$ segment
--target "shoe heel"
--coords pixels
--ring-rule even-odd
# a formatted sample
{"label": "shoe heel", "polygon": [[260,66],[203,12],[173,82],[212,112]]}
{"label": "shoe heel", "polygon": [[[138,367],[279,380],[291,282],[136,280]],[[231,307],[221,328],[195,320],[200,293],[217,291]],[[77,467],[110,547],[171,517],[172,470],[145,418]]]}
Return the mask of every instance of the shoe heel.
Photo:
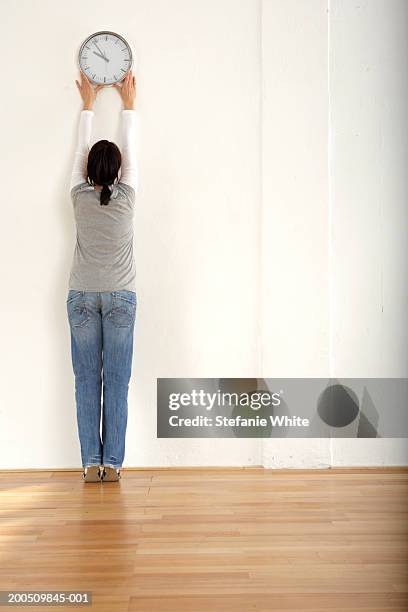
{"label": "shoe heel", "polygon": [[110,482],[114,481],[118,481],[121,477],[120,470],[119,468],[119,473],[116,469],[109,466],[104,466],[103,478],[101,479],[105,482],[106,481]]}
{"label": "shoe heel", "polygon": [[99,482],[100,480],[99,472],[100,470],[99,466],[87,466],[86,469],[84,468],[82,476],[83,476],[83,480],[86,482]]}

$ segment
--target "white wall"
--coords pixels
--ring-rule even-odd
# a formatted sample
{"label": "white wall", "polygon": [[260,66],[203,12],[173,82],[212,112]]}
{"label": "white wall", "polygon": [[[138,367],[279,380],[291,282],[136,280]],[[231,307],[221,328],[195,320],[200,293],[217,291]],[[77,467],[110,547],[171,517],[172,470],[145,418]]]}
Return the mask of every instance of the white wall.
{"label": "white wall", "polygon": [[[261,328],[262,332],[262,374],[264,378],[283,377],[312,377],[329,376],[328,239],[328,142],[327,55],[328,51],[326,2],[322,0],[298,1],[263,0],[262,8],[262,268]],[[273,438],[263,440],[263,464],[269,466],[289,466],[308,467],[329,465],[329,439],[286,440]]]}
{"label": "white wall", "polygon": [[[142,116],[141,179],[135,219],[135,243],[138,295],[133,373],[129,394],[129,413],[125,465],[228,465],[319,466],[333,464],[408,463],[405,441],[307,440],[156,440],[156,377],[391,376],[406,376],[406,250],[404,233],[406,190],[407,128],[403,121],[407,101],[405,3],[393,0],[329,3],[322,0],[251,0],[122,1],[120,11],[106,1],[60,3],[2,0],[2,16],[5,27],[0,44],[5,57],[13,47],[13,61],[25,71],[2,86],[3,190],[3,235],[0,248],[2,268],[0,333],[2,341],[2,397],[0,407],[0,467],[78,467],[80,462],[65,298],[76,230],[67,188],[81,105],[74,80],[78,77],[75,54],[80,43],[89,33],[105,28],[122,33],[131,43],[137,56],[138,105]],[[106,137],[118,141],[120,100],[116,91],[104,90],[96,102],[93,141]],[[353,291],[364,284],[360,297]]]}
{"label": "white wall", "polygon": [[[105,28],[121,33],[131,42],[137,57],[138,106],[142,117],[141,178],[135,217],[135,250],[139,305],[136,317],[133,375],[130,386],[125,465],[156,465],[176,463],[260,464],[257,440],[156,440],[156,378],[162,376],[199,377],[256,375],[258,364],[257,330],[260,191],[259,112],[260,81],[258,5],[252,1],[214,0],[205,3],[185,0],[144,2],[124,1],[118,6],[107,1],[69,2],[2,1],[5,28],[0,44],[5,57],[13,48],[13,65],[25,67],[22,73],[3,83],[2,144],[7,153],[2,165],[8,192],[2,215],[6,234],[0,248],[3,265],[1,289],[2,403],[0,418],[0,467],[63,467],[80,465],[69,332],[65,303],[70,264],[75,241],[75,228],[68,188],[81,102],[75,83],[77,49],[85,36]],[[95,105],[93,140],[107,138],[119,141],[120,96],[113,90],[103,90]]]}
{"label": "white wall", "polygon": [[[333,369],[338,377],[406,377],[408,372],[408,259],[407,238],[408,216],[408,123],[406,117],[408,102],[408,3],[404,0],[367,0],[358,3],[331,0],[330,36],[331,178],[332,235],[331,294],[332,327],[331,336]],[[408,464],[408,445],[406,440],[343,440],[333,440],[333,464]]]}

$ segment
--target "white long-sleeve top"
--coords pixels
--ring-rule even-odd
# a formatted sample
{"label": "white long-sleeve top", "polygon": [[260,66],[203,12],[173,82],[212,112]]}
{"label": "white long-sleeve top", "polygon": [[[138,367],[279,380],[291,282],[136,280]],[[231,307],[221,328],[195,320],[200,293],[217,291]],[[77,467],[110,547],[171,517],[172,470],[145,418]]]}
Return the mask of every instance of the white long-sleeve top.
{"label": "white long-sleeve top", "polygon": [[[121,114],[122,147],[121,150],[122,159],[121,168],[120,181],[133,187],[136,193],[138,189],[139,177],[138,166],[139,130],[140,119],[138,111],[129,109],[122,109]],[[86,181],[86,172],[88,155],[90,148],[90,144],[94,111],[90,110],[82,110],[80,116],[77,144],[74,159],[70,184],[70,192],[74,186]]]}
{"label": "white long-sleeve top", "polygon": [[70,182],[70,190],[77,230],[77,238],[72,263],[69,281],[69,289],[84,291],[116,291],[121,290],[136,291],[136,270],[133,249],[133,222],[136,194],[139,182],[138,163],[139,129],[139,116],[136,110],[122,109],[122,143],[121,152],[122,160],[119,180],[111,186],[111,198],[107,205],[100,205],[100,192],[86,181],[86,170],[92,126],[93,110],[82,110],[80,115],[78,139]]}

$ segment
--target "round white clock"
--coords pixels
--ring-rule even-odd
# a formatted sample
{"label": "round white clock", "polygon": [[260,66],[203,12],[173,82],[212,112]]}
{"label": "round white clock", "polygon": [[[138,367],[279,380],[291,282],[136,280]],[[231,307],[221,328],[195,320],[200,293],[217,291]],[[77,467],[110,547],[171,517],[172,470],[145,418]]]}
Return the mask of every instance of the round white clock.
{"label": "round white clock", "polygon": [[130,46],[122,36],[110,31],[100,31],[89,36],[81,45],[78,55],[78,62],[80,70],[85,74],[90,81],[96,84],[109,85],[120,82],[131,68],[133,63],[132,52]]}

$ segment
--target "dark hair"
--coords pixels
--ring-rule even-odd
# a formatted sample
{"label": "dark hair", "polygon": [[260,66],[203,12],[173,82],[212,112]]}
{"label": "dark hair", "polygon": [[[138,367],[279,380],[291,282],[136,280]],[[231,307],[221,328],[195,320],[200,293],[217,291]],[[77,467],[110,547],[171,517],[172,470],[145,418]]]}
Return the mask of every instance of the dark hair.
{"label": "dark hair", "polygon": [[89,151],[87,165],[87,182],[92,185],[103,185],[100,196],[100,205],[108,205],[111,195],[110,185],[112,185],[117,178],[121,164],[121,154],[119,149],[116,144],[107,140],[100,140],[93,145]]}

